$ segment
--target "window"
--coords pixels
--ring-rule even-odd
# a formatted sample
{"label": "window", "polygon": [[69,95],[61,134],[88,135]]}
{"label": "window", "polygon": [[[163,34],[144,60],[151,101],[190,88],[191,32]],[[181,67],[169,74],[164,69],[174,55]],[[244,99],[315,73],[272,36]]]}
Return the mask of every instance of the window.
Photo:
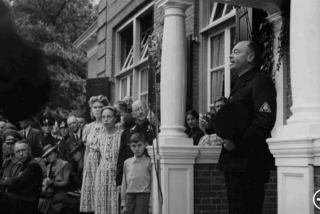
{"label": "window", "polygon": [[204,1],[201,3],[202,17],[202,24],[201,22],[202,29],[200,30],[202,38],[204,42],[201,43],[203,52],[202,61],[203,59],[202,69],[206,71],[200,76],[201,80],[205,86],[202,86],[204,94],[202,98],[206,104],[202,106],[203,111],[212,110],[215,100],[221,96],[228,97],[237,77],[237,76],[230,73],[230,63],[229,56],[236,42],[235,27],[235,18],[236,12],[232,5],[218,3],[214,3],[209,1]]}
{"label": "window", "polygon": [[208,48],[208,68],[207,66],[208,74],[208,83],[209,87],[208,98],[209,108],[212,109],[214,105],[214,101],[221,96],[229,96],[231,90],[236,80],[236,76],[230,73],[230,68],[229,57],[232,50],[234,46],[235,40],[235,26],[225,27],[222,31],[218,32],[220,33],[211,34],[208,38],[209,43]]}
{"label": "window", "polygon": [[121,35],[121,58],[121,62],[120,62],[122,70],[123,70],[129,67],[133,64],[133,27],[131,23],[127,28],[127,29],[122,32]]}
{"label": "window", "polygon": [[148,102],[148,68],[145,68],[140,71],[140,86],[139,95],[139,99],[145,101],[147,104]]}
{"label": "window", "polygon": [[132,96],[132,77],[134,76],[130,75],[125,77],[120,80],[120,100],[121,100],[126,96]]}
{"label": "window", "polygon": [[148,71],[147,67],[148,59],[148,41],[149,35],[151,35],[153,31],[153,8],[154,2],[152,2],[136,14],[124,24],[117,29],[116,38],[116,58],[115,56],[116,64],[116,97],[121,100],[124,96],[128,95],[132,96],[134,100],[140,99],[143,100],[148,101]]}

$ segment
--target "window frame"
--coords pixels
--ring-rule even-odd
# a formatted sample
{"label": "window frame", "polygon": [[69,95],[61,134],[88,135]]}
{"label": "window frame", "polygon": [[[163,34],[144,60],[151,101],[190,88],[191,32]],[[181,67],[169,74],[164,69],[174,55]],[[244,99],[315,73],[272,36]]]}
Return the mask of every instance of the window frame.
{"label": "window frame", "polygon": [[[232,9],[228,14],[224,14],[228,5],[225,5],[222,17],[216,20],[212,21],[215,14],[212,13],[212,11],[216,9],[218,3],[214,3],[211,12],[210,10],[210,1],[204,0],[200,2],[200,65],[199,67],[201,71],[199,75],[199,111],[205,112],[210,111],[213,105],[211,102],[211,88],[210,55],[211,43],[210,39],[214,36],[220,33],[225,32],[224,40],[225,44],[225,52],[224,57],[225,61],[224,66],[225,70],[224,75],[224,96],[228,97],[231,91],[231,83],[230,62],[229,58],[230,52],[230,29],[236,26],[236,10]],[[226,33],[226,29],[228,29]]]}
{"label": "window frame", "polygon": [[[230,95],[231,89],[231,82],[230,77],[231,79],[230,62],[229,57],[231,53],[230,49],[231,49],[230,43],[231,33],[231,29],[235,27],[236,27],[235,22],[234,24],[230,24],[224,27],[219,29],[220,30],[212,31],[207,37],[207,65],[206,69],[208,78],[207,79],[208,90],[207,91],[207,111],[210,111],[213,106],[215,102],[211,103],[211,73],[216,71],[224,67],[224,92],[223,96],[227,97]],[[224,32],[224,64],[216,67],[212,69],[211,66],[211,38],[220,34]]]}
{"label": "window frame", "polygon": [[[148,61],[148,57],[143,57],[142,53],[140,53],[144,50],[140,47],[142,46],[141,42],[141,28],[140,21],[144,16],[150,12],[154,14],[154,7],[155,3],[151,2],[143,8],[131,18],[129,19],[123,24],[115,30],[116,43],[115,48],[115,77],[116,87],[115,92],[116,96],[114,101],[121,100],[121,80],[126,77],[132,75],[132,96],[134,100],[140,99],[140,70],[147,66]],[[133,62],[132,65],[126,67],[123,65],[121,65],[121,33],[125,31],[132,23],[133,29],[133,42],[132,49],[133,47],[132,58]]]}

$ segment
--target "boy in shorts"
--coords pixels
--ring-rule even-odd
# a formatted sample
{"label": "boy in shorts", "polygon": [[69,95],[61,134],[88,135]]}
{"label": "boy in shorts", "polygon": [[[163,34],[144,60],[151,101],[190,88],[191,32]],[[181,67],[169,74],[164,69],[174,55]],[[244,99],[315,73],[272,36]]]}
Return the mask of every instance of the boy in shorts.
{"label": "boy in shorts", "polygon": [[128,159],[124,162],[123,175],[122,185],[121,190],[121,202],[122,214],[148,214],[148,210],[151,214],[151,208],[150,204],[152,174],[151,159],[145,155],[145,149],[148,144],[147,143],[145,137],[142,133],[136,133],[131,136],[130,141],[130,147],[133,153],[134,153],[134,157]]}

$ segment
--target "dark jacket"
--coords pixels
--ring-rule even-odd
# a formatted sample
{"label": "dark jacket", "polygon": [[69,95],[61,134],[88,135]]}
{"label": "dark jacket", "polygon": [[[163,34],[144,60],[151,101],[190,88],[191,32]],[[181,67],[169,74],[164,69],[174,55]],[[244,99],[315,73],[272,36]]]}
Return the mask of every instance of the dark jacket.
{"label": "dark jacket", "polygon": [[[118,186],[122,184],[123,166],[125,160],[134,156],[133,152],[131,151],[130,144],[129,146],[131,136],[135,133],[140,133],[144,134],[148,144],[152,146],[153,140],[154,138],[155,140],[155,126],[151,125],[149,121],[147,121],[140,125],[138,124],[137,123],[134,127],[130,128],[124,130],[121,136],[121,139],[119,151],[117,166],[116,185]],[[147,150],[146,153],[147,155]]]}
{"label": "dark jacket", "polygon": [[204,136],[204,132],[199,128],[199,126],[196,127],[190,130],[190,132],[188,134],[188,138],[192,138],[194,141],[194,143],[192,144],[197,145],[198,145],[199,142],[202,136]]}
{"label": "dark jacket", "polygon": [[276,90],[273,82],[270,77],[260,73],[257,69],[252,69],[241,76],[232,90],[228,99],[226,106],[219,111],[214,119],[214,129],[217,135],[225,139],[232,139],[237,149],[230,152],[223,147],[220,156],[218,164],[218,169],[226,171],[230,170],[265,169],[274,167],[274,159],[269,150],[266,139],[271,137],[271,132],[276,120]]}
{"label": "dark jacket", "polygon": [[82,130],[80,130],[80,139],[76,140],[76,139],[73,133],[70,133],[70,137],[65,141],[67,148],[67,153],[68,155],[71,151],[80,146],[83,144],[82,137]]}
{"label": "dark jacket", "polygon": [[68,146],[66,142],[70,137],[68,134],[67,136],[63,137],[60,141],[59,140],[57,144],[59,151],[60,159],[67,161],[68,161],[68,156],[69,152],[67,151],[69,151]]}
{"label": "dark jacket", "polygon": [[52,147],[56,146],[56,143],[59,141],[50,134],[47,134],[49,135],[43,137],[41,142],[43,147],[45,147],[45,146],[50,144]]}
{"label": "dark jacket", "polygon": [[31,157],[25,162],[23,163],[21,168],[17,176],[13,178],[7,179],[0,183],[0,187],[4,187],[9,190],[5,193],[10,198],[10,202],[15,205],[15,209],[20,213],[24,213],[29,214],[33,213],[37,205],[40,192],[40,189],[43,177],[41,168],[37,162]]}
{"label": "dark jacket", "polygon": [[[32,156],[35,157],[41,157],[42,155],[42,145],[41,143],[42,139],[42,135],[41,131],[38,130],[31,127],[30,127],[29,131],[27,135],[26,139],[25,139],[31,149]],[[22,137],[23,135],[23,130],[20,130],[19,133]]]}

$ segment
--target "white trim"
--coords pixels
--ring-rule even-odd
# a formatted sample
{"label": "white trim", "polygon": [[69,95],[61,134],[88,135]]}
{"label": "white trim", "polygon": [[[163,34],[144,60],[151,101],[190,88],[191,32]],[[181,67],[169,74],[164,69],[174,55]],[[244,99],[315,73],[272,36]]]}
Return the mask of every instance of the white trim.
{"label": "white trim", "polygon": [[97,53],[98,47],[97,43],[96,45],[95,45],[90,49],[89,49],[87,53],[87,57],[88,59],[92,57],[93,55]]}
{"label": "white trim", "polygon": [[201,35],[202,34],[207,32],[218,25],[230,20],[232,18],[236,16],[236,12],[237,11],[233,10],[231,12],[217,20],[213,22],[208,24],[207,26],[200,30]]}
{"label": "white trim", "polygon": [[130,19],[127,21],[117,29],[117,33],[119,33],[128,25],[140,16],[147,10],[151,8],[154,4],[154,2],[152,2],[146,6],[136,14]]}

